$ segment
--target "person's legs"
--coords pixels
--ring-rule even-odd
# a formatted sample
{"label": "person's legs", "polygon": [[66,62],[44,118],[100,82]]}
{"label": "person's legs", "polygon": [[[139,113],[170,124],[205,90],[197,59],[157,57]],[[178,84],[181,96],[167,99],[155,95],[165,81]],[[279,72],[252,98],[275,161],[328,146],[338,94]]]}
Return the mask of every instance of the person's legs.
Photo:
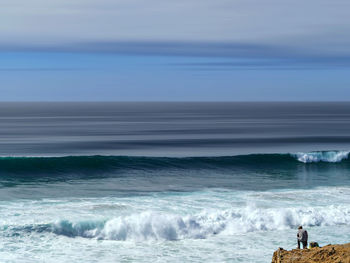
{"label": "person's legs", "polygon": [[298,249],[300,249],[300,241],[299,240],[297,241],[298,245]]}
{"label": "person's legs", "polygon": [[302,244],[303,242],[303,249],[307,248],[307,241],[303,241]]}

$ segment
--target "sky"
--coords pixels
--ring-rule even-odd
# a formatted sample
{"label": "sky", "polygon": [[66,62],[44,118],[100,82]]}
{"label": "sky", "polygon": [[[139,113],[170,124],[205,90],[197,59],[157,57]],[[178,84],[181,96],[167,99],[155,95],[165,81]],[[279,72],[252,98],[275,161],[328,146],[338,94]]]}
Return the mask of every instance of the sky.
{"label": "sky", "polygon": [[350,100],[350,17],[348,13],[350,2],[339,0],[216,0],[178,0],[174,1],[162,0],[13,0],[0,2],[0,100],[7,101],[200,101],[299,101]]}

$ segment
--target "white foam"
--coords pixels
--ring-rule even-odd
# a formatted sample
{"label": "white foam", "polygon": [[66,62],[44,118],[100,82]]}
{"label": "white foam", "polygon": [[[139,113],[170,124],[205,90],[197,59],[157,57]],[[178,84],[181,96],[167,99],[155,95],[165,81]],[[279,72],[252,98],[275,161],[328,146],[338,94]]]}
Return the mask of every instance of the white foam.
{"label": "white foam", "polygon": [[332,207],[304,208],[290,208],[278,209],[274,208],[266,209],[247,207],[241,210],[233,209],[222,211],[205,211],[196,215],[180,216],[179,215],[151,212],[146,212],[113,218],[104,222],[78,222],[60,221],[54,224],[53,229],[54,233],[73,237],[78,236],[90,238],[113,240],[132,240],[136,241],[155,240],[200,239],[219,234],[226,235],[232,235],[258,231],[268,231],[288,229],[294,228],[299,225],[310,226],[329,226],[346,224],[350,224],[350,207],[346,206],[330,206]]}
{"label": "white foam", "polygon": [[152,195],[121,197],[28,200],[4,201],[0,202],[0,211],[3,216],[0,220],[2,246],[0,256],[3,262],[46,262],[50,263],[65,262],[68,257],[73,262],[118,262],[122,261],[147,262],[154,258],[158,258],[163,262],[250,262],[263,263],[271,260],[271,254],[278,246],[288,249],[295,248],[296,226],[301,224],[308,229],[310,240],[319,242],[321,246],[331,243],[347,243],[350,227],[350,187],[343,187],[322,187],[314,189],[295,189],[272,191],[231,191],[221,189],[187,193],[159,193]]}
{"label": "white foam", "polygon": [[293,156],[299,161],[304,163],[321,162],[330,162],[334,163],[336,162],[340,162],[343,160],[348,158],[349,152],[347,151],[329,151],[325,152],[313,152],[305,153],[301,152],[293,154],[291,155]]}

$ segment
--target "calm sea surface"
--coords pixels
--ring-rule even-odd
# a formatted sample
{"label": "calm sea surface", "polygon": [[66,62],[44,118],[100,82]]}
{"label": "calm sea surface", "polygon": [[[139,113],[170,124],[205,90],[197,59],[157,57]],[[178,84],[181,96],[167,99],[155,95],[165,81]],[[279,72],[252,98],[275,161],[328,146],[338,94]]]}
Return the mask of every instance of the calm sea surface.
{"label": "calm sea surface", "polygon": [[194,156],[233,155],[249,153],[284,152],[303,150],[347,149],[350,144],[350,103],[170,103],[155,102],[139,103],[53,103],[0,103],[0,154],[4,156],[34,156],[91,155],[101,154],[116,155],[158,156]]}

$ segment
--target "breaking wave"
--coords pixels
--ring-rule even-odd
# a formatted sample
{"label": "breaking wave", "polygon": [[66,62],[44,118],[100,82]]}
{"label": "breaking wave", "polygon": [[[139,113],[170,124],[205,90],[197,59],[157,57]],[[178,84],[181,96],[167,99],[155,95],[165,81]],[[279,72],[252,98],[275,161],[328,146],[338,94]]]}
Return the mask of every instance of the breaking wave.
{"label": "breaking wave", "polygon": [[[122,241],[129,240],[135,241],[158,240],[167,240],[171,241],[185,239],[204,239],[214,235],[232,235],[258,231],[269,231],[295,228],[299,225],[308,226],[328,226],[350,224],[350,207],[346,206],[330,206],[332,207],[267,209],[259,209],[252,207],[248,207],[238,210],[212,211],[208,211],[193,215],[184,216],[152,212],[146,212],[113,218],[108,220],[92,221],[82,221],[74,222],[67,220],[63,220],[50,224],[25,227],[21,230],[28,232],[48,232],[73,238],[76,237],[91,238],[105,240],[118,240]],[[20,231],[17,227],[16,232]]]}
{"label": "breaking wave", "polygon": [[346,159],[348,159],[349,153],[348,151],[329,151],[325,152],[317,152],[303,153],[299,153],[293,154],[297,159],[299,161],[304,163],[321,162],[329,162],[333,163],[340,162]]}
{"label": "breaking wave", "polygon": [[263,166],[267,167],[282,166],[291,166],[300,163],[308,163],[325,162],[332,163],[341,162],[348,159],[349,151],[321,151],[319,152],[280,154],[258,154],[231,156],[211,157],[188,157],[180,158],[158,157],[142,157],[120,156],[77,156],[55,157],[0,157],[0,174],[22,175],[33,174],[37,176],[41,174],[49,175],[56,174],[76,174],[80,175],[99,174],[99,175],[113,171],[120,170],[139,170],[172,169],[223,169],[237,167],[246,167]]}

